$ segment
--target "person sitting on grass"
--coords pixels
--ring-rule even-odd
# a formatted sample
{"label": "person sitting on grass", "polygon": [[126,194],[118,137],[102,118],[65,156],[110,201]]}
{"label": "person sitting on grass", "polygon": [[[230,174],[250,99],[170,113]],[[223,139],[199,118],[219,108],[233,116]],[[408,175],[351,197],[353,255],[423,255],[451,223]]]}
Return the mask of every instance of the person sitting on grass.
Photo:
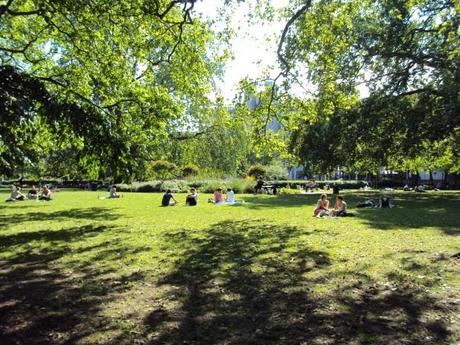
{"label": "person sitting on grass", "polygon": [[379,202],[377,206],[375,207],[380,208],[393,208],[394,206],[394,205],[390,197],[385,196],[381,195],[379,199]]}
{"label": "person sitting on grass", "polygon": [[17,186],[13,185],[11,187],[11,192],[10,197],[5,200],[5,202],[11,202],[22,201],[26,199],[25,195],[22,194],[20,188],[21,187],[15,187]]}
{"label": "person sitting on grass", "polygon": [[[162,206],[175,206],[177,203],[176,199],[173,197],[172,192],[169,188],[163,196],[162,199]],[[171,199],[173,200],[171,203]]]}
{"label": "person sitting on grass", "polygon": [[315,208],[314,212],[314,216],[318,217],[327,216],[329,215],[329,201],[326,194],[322,194],[317,202],[316,208]]}
{"label": "person sitting on grass", "polygon": [[114,186],[113,184],[109,192],[109,198],[120,198],[122,195],[118,193],[117,192],[115,184]]}
{"label": "person sitting on grass", "polygon": [[217,188],[214,193],[214,204],[221,204],[223,203],[223,199],[222,190],[221,188]]}
{"label": "person sitting on grass", "polygon": [[38,192],[34,185],[32,185],[32,186],[28,193],[28,198],[31,199],[37,199],[38,197]]}
{"label": "person sitting on grass", "polygon": [[342,196],[338,196],[336,197],[336,201],[334,207],[335,208],[331,211],[331,215],[335,217],[339,217],[346,216],[347,214],[347,204]]}
{"label": "person sitting on grass", "polygon": [[234,195],[235,195],[233,190],[231,189],[233,188],[229,188],[227,189],[226,198],[226,203],[233,204],[236,202]]}
{"label": "person sitting on grass", "polygon": [[186,198],[186,206],[195,206],[197,205],[198,193],[197,193],[195,188],[191,188],[189,193]]}
{"label": "person sitting on grass", "polygon": [[25,195],[21,193],[21,187],[18,186],[16,190],[16,200],[21,201],[25,200],[27,199]]}
{"label": "person sitting on grass", "polygon": [[43,189],[40,196],[39,195],[39,200],[43,200],[48,201],[52,200],[52,194],[50,190],[46,184],[43,188]]}

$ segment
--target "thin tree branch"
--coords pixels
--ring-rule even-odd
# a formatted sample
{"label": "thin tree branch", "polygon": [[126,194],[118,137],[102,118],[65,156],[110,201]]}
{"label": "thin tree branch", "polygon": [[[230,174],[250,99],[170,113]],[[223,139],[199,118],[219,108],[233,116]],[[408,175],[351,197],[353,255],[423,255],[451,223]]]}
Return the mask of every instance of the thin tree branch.
{"label": "thin tree branch", "polygon": [[28,49],[40,38],[41,33],[45,31],[47,27],[43,27],[34,38],[27,43],[26,44],[24,47],[20,48],[14,48],[0,47],[0,51],[9,52],[9,53],[18,54],[25,54]]}
{"label": "thin tree branch", "polygon": [[282,53],[284,44],[287,36],[287,34],[292,24],[308,10],[311,6],[312,0],[308,0],[302,7],[298,9],[294,15],[289,19],[284,28],[279,42],[278,44],[277,55],[279,60],[284,66],[284,74],[287,74],[289,72],[290,68],[289,64],[285,57],[284,57]]}
{"label": "thin tree branch", "polygon": [[57,80],[52,77],[41,77],[39,76],[35,78],[54,84],[64,89],[68,92],[74,95],[78,98],[84,101],[90,105],[106,113],[107,114],[111,115],[106,108],[96,104],[88,98],[80,93],[74,90],[70,89],[69,88],[70,83],[67,81],[61,81]]}
{"label": "thin tree branch", "polygon": [[278,44],[277,53],[278,59],[282,65],[282,69],[273,81],[270,97],[267,109],[267,117],[264,128],[265,134],[271,114],[273,110],[272,107],[274,102],[276,89],[276,84],[280,77],[288,75],[290,71],[291,67],[286,59],[283,54],[283,47],[287,37],[289,30],[296,20],[297,20],[310,8],[312,4],[312,0],[307,0],[307,2],[295,12],[293,16],[288,20],[283,30],[280,40]]}
{"label": "thin tree branch", "polygon": [[211,126],[203,130],[198,132],[192,133],[184,133],[177,135],[170,135],[170,139],[178,141],[189,140],[199,137],[203,135],[208,134],[215,128],[218,126]]}

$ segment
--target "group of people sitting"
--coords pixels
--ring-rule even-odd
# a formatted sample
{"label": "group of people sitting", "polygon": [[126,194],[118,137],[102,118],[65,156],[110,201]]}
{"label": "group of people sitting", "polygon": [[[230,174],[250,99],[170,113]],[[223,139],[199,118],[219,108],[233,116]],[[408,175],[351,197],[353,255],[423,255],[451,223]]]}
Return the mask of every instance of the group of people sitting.
{"label": "group of people sitting", "polygon": [[344,200],[343,196],[337,196],[335,204],[333,209],[329,209],[329,201],[326,194],[322,194],[317,202],[316,207],[314,211],[314,216],[317,217],[331,216],[334,217],[341,217],[349,215],[347,212],[347,204]]}
{"label": "group of people sitting", "polygon": [[208,199],[208,202],[216,205],[231,204],[231,205],[236,204],[242,202],[238,200],[235,200],[235,194],[232,188],[227,188],[225,199],[221,188],[219,188],[215,190],[214,195],[214,200],[212,199]]}
{"label": "group of people sitting", "polygon": [[[222,188],[217,188],[214,193],[214,199],[208,199],[208,202],[217,205],[229,204],[232,205],[240,203],[241,202],[235,199],[235,194],[232,188],[227,188],[225,198],[222,192]],[[171,190],[168,189],[165,193],[162,198],[162,203],[161,201],[162,206],[174,206],[178,204],[178,201],[174,197]],[[198,203],[198,198],[199,194],[197,192],[195,188],[191,188],[189,192],[186,197],[185,204],[187,206],[196,206]]]}
{"label": "group of people sitting", "polygon": [[[162,199],[161,205],[164,206],[174,206],[178,204],[178,202],[174,197],[171,190],[169,189],[168,189],[163,196]],[[196,206],[198,202],[198,194],[195,188],[191,188],[189,193],[187,194],[185,204],[187,206]]]}
{"label": "group of people sitting", "polygon": [[21,191],[21,187],[13,185],[11,187],[11,192],[10,197],[5,200],[7,202],[12,202],[23,201],[28,199],[35,200],[43,200],[48,201],[52,200],[52,193],[50,189],[49,189],[47,185],[43,186],[42,191],[39,193],[35,186],[32,186],[27,195],[24,195]]}

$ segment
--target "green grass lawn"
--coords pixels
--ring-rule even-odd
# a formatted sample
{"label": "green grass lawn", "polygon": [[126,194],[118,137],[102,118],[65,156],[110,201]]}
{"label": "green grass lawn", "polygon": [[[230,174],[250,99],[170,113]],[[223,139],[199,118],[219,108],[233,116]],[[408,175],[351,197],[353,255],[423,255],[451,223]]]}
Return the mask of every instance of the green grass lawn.
{"label": "green grass lawn", "polygon": [[[126,193],[122,199],[97,199],[99,193],[63,191],[55,194],[52,202],[27,201],[0,205],[0,344],[349,344],[456,344],[459,340],[460,260],[449,257],[460,251],[460,193],[395,193],[396,209],[351,209],[355,217],[318,219],[311,216],[318,195],[240,196],[246,202],[239,206],[216,206],[205,203],[209,195],[201,195],[198,207],[159,207],[161,194]],[[378,194],[344,193],[349,205]],[[181,202],[185,195],[176,195]]]}

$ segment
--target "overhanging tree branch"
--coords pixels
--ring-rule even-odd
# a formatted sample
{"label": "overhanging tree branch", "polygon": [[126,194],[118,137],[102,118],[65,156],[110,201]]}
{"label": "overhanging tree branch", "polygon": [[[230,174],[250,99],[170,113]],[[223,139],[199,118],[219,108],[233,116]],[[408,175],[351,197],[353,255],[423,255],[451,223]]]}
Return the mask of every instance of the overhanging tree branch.
{"label": "overhanging tree branch", "polygon": [[294,14],[287,22],[283,30],[280,40],[278,44],[277,52],[277,56],[282,66],[282,69],[273,81],[272,88],[270,94],[270,99],[267,108],[267,117],[264,129],[266,133],[266,128],[271,114],[273,110],[272,108],[275,97],[276,88],[276,84],[281,77],[287,75],[290,71],[291,67],[289,63],[283,54],[283,47],[287,37],[289,30],[296,20],[298,20],[311,6],[313,0],[308,0],[304,5],[297,10]]}
{"label": "overhanging tree branch", "polygon": [[284,75],[288,73],[290,69],[289,63],[283,55],[283,46],[287,37],[287,34],[292,24],[308,10],[311,6],[312,0],[308,0],[302,7],[297,10],[293,16],[289,19],[284,28],[279,42],[278,44],[277,53],[278,58],[281,63],[284,67],[283,75],[284,73]]}

